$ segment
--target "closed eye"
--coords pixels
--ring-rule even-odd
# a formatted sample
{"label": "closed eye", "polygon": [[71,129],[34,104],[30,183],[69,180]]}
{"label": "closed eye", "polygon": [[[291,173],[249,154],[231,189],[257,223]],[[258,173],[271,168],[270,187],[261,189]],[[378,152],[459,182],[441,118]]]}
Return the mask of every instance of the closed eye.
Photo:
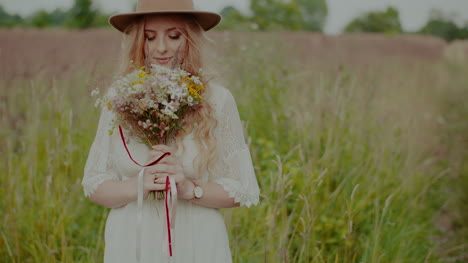
{"label": "closed eye", "polygon": [[157,37],[153,36],[148,36],[147,35],[146,40],[151,41],[155,39]]}
{"label": "closed eye", "polygon": [[169,35],[169,38],[175,40],[179,39],[180,37],[180,35]]}

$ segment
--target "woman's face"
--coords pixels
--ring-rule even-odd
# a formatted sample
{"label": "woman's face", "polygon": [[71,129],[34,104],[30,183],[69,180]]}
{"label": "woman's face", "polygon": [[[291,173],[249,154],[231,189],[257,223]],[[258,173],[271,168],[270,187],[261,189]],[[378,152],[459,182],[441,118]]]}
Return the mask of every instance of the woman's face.
{"label": "woman's face", "polygon": [[172,64],[177,52],[178,59],[181,60],[185,52],[187,41],[181,30],[184,26],[182,18],[175,16],[169,16],[161,15],[159,16],[151,16],[146,19],[144,32],[145,36],[145,45],[147,45],[147,51],[145,47],[145,56],[147,56],[152,64],[158,64],[169,68]]}

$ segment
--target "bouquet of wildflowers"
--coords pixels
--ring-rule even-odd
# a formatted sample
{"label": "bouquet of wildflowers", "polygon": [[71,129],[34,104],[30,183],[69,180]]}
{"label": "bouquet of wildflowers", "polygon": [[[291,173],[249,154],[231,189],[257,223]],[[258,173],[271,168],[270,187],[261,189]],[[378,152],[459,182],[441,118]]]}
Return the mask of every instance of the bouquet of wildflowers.
{"label": "bouquet of wildflowers", "polygon": [[[179,131],[183,129],[184,121],[183,117],[188,111],[195,110],[202,100],[202,95],[205,88],[200,79],[201,74],[193,75],[181,69],[172,69],[153,64],[148,68],[143,67],[117,79],[111,87],[111,91],[108,95],[98,98],[96,102],[96,106],[106,107],[115,113],[114,128],[119,125],[128,130],[131,136],[139,139],[149,146],[167,143],[169,139],[173,138]],[[98,95],[100,91],[96,90],[91,95]]]}

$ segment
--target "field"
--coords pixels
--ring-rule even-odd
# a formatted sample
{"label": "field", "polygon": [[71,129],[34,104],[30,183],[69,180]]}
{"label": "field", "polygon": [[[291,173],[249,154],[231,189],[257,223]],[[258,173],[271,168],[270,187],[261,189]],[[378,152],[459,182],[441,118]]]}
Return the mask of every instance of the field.
{"label": "field", "polygon": [[[413,36],[350,35],[334,37],[307,33],[248,33],[214,32],[209,36],[218,44],[211,48],[207,72],[234,93],[244,125],[262,194],[260,204],[256,207],[223,210],[229,233],[234,262],[382,263],[387,262],[463,262],[467,261],[468,219],[468,153],[468,61],[444,59],[445,42],[431,37]],[[119,54],[119,33],[103,30],[75,31],[0,30],[0,262],[101,262],[103,254],[103,230],[108,210],[85,200],[80,182],[88,152],[95,134],[99,112],[89,94],[96,87],[105,87],[111,82]]]}

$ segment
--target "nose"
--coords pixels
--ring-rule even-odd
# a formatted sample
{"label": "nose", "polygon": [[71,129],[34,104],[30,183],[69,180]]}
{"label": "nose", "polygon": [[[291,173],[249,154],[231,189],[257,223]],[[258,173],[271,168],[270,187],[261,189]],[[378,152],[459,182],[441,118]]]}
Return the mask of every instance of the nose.
{"label": "nose", "polygon": [[165,39],[163,37],[159,37],[157,45],[157,52],[161,54],[162,54],[166,53],[167,49],[167,44],[166,46]]}

